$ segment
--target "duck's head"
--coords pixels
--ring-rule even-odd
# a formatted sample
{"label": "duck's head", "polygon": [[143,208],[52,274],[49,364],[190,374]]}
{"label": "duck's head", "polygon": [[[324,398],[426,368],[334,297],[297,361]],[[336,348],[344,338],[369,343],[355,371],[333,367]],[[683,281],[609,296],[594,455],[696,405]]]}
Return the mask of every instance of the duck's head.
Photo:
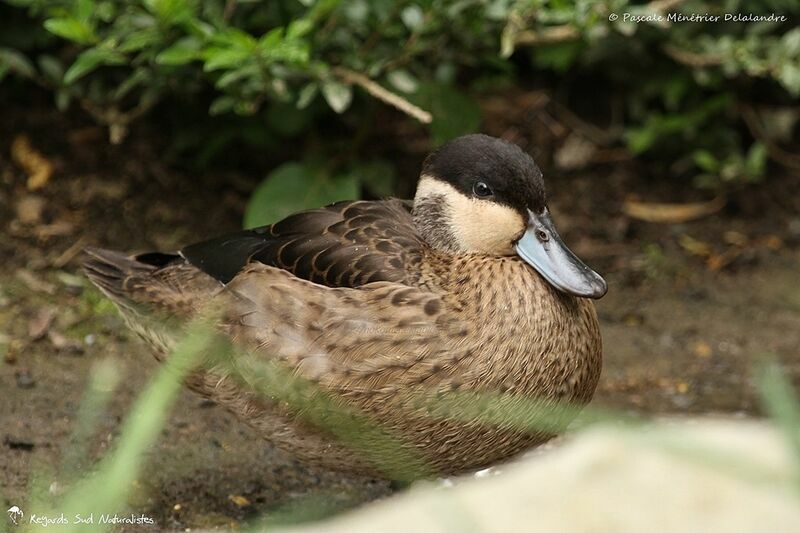
{"label": "duck's head", "polygon": [[558,235],[548,210],[542,174],[531,157],[514,144],[481,134],[460,137],[440,147],[425,160],[414,201],[414,220],[421,234],[433,248],[454,253],[479,253],[493,255],[518,255],[541,274],[551,285],[563,292],[582,297],[601,298],[607,291],[606,282],[567,248]]}

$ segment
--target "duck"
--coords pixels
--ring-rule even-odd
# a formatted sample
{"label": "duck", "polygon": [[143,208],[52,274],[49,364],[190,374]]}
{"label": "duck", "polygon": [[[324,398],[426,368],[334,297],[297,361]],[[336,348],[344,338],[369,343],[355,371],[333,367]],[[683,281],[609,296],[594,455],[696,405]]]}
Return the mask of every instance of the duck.
{"label": "duck", "polygon": [[[471,134],[446,142],[424,159],[414,199],[350,200],[296,213],[276,223],[202,241],[175,252],[150,252],[134,255],[91,247],[83,269],[90,280],[117,305],[128,326],[148,342],[159,362],[167,359],[191,320],[214,308],[213,328],[236,348],[224,359],[197,366],[185,380],[188,387],[227,409],[271,443],[304,462],[330,469],[391,479],[452,475],[475,471],[507,460],[558,435],[576,411],[592,399],[602,368],[602,339],[593,300],[605,295],[608,284],[563,244],[550,214],[542,173],[530,155],[511,142],[481,134]],[[295,379],[304,393],[288,397],[322,400],[297,403],[260,386],[266,382],[284,389]],[[520,424],[555,412],[563,421],[557,428]],[[486,398],[503,400],[500,413]]]}

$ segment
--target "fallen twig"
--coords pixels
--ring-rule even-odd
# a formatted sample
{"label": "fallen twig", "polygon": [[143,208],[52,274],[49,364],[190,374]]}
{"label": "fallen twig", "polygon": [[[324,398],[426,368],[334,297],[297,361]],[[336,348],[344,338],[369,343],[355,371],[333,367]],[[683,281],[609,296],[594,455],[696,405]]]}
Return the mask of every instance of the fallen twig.
{"label": "fallen twig", "polygon": [[723,197],[719,196],[709,201],[679,204],[673,203],[651,203],[632,200],[626,200],[622,209],[627,216],[643,221],[659,223],[680,223],[698,219],[716,213],[724,207],[726,201]]}
{"label": "fallen twig", "polygon": [[547,27],[540,30],[522,30],[515,35],[514,42],[515,45],[527,45],[550,44],[574,40],[580,36],[580,32],[573,26],[569,24]]}
{"label": "fallen twig", "polygon": [[670,58],[679,63],[695,68],[700,68],[716,66],[722,65],[725,59],[723,56],[714,54],[702,54],[683,49],[667,43],[661,47],[662,51]]}
{"label": "fallen twig", "polygon": [[61,268],[67,264],[85,248],[88,243],[88,237],[82,236],[57,257],[51,264],[56,268]]}

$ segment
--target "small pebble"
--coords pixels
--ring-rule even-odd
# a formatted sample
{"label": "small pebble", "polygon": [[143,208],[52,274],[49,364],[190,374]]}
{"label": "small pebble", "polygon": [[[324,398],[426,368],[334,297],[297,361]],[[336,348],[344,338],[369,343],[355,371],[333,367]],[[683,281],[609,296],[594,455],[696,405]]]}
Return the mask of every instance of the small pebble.
{"label": "small pebble", "polygon": [[672,404],[676,407],[682,409],[686,409],[690,407],[694,403],[693,399],[691,395],[685,394],[679,394],[675,395],[671,395],[670,399]]}
{"label": "small pebble", "polygon": [[27,370],[20,370],[15,374],[17,387],[23,389],[30,389],[34,387],[36,383],[31,373]]}
{"label": "small pebble", "polygon": [[81,355],[84,351],[84,347],[79,341],[71,339],[56,331],[52,330],[47,332],[47,336],[54,348],[55,348],[60,352],[75,355]]}

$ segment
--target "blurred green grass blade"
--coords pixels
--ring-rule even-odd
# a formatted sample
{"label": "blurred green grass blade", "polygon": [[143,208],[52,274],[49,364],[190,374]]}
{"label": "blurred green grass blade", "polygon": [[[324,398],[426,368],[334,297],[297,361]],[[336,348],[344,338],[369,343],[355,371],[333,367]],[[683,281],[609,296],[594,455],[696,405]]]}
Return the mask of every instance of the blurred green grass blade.
{"label": "blurred green grass blade", "polygon": [[403,482],[408,482],[424,477],[430,477],[433,472],[418,451],[397,436],[391,434],[361,411],[340,401],[317,384],[292,374],[289,370],[269,361],[255,361],[241,356],[235,365],[228,361],[217,361],[226,367],[227,373],[264,397],[288,404],[299,418],[327,432],[362,456],[379,471],[390,479]]}
{"label": "blurred green grass blade", "polygon": [[641,418],[592,406],[587,406],[561,401],[507,393],[451,391],[443,394],[438,394],[421,389],[415,393],[415,401],[424,402],[429,415],[465,421],[477,421],[488,426],[499,427],[527,432],[560,434],[569,427],[575,429],[602,423],[630,426],[643,423]]}
{"label": "blurred green grass blade", "polygon": [[95,363],[90,372],[89,383],[79,408],[74,429],[64,455],[62,475],[66,484],[74,481],[89,462],[89,441],[93,433],[97,429],[100,417],[105,410],[120,381],[120,367],[112,358],[106,358]]}
{"label": "blurred green grass blade", "polygon": [[268,531],[272,528],[293,526],[310,522],[317,522],[334,516],[352,508],[364,500],[358,495],[342,498],[340,494],[328,492],[307,495],[298,500],[292,500],[271,510],[252,521],[243,531],[253,533]]}
{"label": "blurred green grass blade", "polygon": [[54,508],[51,486],[54,482],[56,492],[60,486],[69,486],[87,466],[89,461],[88,449],[90,436],[97,427],[99,418],[106,407],[119,382],[119,367],[112,359],[107,358],[95,363],[90,371],[89,382],[76,417],[75,427],[65,450],[60,474],[51,466],[44,464],[36,464],[31,467],[31,474],[28,486],[26,507],[35,509]]}
{"label": "blurred green grass blade", "polygon": [[[100,462],[97,472],[76,484],[57,508],[58,514],[62,512],[67,516],[95,514],[112,514],[119,511],[125,506],[127,494],[140,471],[144,453],[156,440],[164,425],[171,406],[182,386],[182,380],[196,364],[201,356],[214,340],[215,334],[212,328],[195,326],[175,348],[160,371],[138,398],[122,429],[117,448]],[[62,531],[78,531],[85,525],[73,523],[59,529]]]}
{"label": "blurred green grass blade", "polygon": [[763,404],[767,412],[784,432],[795,460],[795,467],[798,478],[800,484],[800,403],[792,386],[783,369],[777,363],[771,362],[762,369],[759,386]]}

